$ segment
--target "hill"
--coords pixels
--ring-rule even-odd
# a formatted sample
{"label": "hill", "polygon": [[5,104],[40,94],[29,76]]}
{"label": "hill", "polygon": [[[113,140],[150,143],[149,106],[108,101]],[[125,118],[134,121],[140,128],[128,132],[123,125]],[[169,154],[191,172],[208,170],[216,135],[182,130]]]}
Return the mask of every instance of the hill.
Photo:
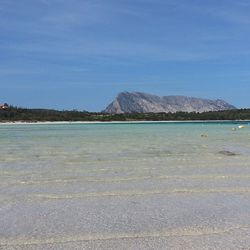
{"label": "hill", "polygon": [[162,112],[167,113],[171,112],[173,113],[182,111],[183,112],[200,112],[215,111],[237,109],[234,106],[222,100],[213,100],[197,98],[193,97],[181,96],[165,96],[161,97],[154,95],[138,92],[120,92],[116,98],[104,111],[106,113],[116,114],[119,113],[157,113]]}

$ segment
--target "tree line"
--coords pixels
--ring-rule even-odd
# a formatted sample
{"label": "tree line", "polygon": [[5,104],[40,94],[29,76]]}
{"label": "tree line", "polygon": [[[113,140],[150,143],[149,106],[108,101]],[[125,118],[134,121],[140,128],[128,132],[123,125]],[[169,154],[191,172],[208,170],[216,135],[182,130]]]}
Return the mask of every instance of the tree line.
{"label": "tree line", "polygon": [[214,111],[198,113],[199,112],[193,112],[189,113],[187,112],[165,113],[137,113],[115,114],[81,111],[73,110],[69,111],[67,110],[61,111],[49,109],[31,109],[9,106],[8,110],[0,110],[0,122],[10,122],[19,121],[30,122],[53,121],[169,121],[173,120],[177,121],[206,120],[250,120],[250,109],[240,109],[220,111]]}

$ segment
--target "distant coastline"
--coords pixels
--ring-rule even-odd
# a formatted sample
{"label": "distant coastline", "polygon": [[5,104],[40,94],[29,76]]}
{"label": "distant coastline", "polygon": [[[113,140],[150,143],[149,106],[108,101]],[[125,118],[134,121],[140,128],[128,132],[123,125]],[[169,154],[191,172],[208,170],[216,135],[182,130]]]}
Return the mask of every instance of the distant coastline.
{"label": "distant coastline", "polygon": [[10,106],[7,110],[0,110],[0,123],[6,124],[19,123],[23,124],[28,123],[28,124],[33,123],[37,124],[40,123],[76,123],[119,122],[125,122],[129,123],[134,122],[206,122],[231,121],[250,121],[250,109],[238,109],[218,111],[200,112],[202,113],[194,112],[187,112],[163,113],[129,113],[115,114],[81,111],[72,110],[70,111],[62,111],[46,109],[29,109],[14,107]]}
{"label": "distant coastline", "polygon": [[29,122],[25,121],[5,122],[0,121],[0,126],[3,125],[61,125],[80,124],[136,124],[155,123],[249,123],[250,125],[250,120],[194,120],[180,121],[176,120],[168,121],[143,121],[139,120],[141,121],[47,121],[39,122],[31,121]]}

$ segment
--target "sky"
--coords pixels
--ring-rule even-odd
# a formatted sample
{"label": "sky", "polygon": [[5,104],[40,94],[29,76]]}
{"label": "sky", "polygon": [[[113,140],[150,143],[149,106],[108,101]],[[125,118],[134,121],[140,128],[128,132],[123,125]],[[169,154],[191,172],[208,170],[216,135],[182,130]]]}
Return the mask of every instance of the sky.
{"label": "sky", "polygon": [[137,91],[161,95],[183,95],[214,99],[223,99],[240,108],[250,108],[250,0],[93,0],[0,0],[0,102],[6,102],[15,106],[39,108],[72,109],[95,111],[103,110],[116,96],[119,91]]}

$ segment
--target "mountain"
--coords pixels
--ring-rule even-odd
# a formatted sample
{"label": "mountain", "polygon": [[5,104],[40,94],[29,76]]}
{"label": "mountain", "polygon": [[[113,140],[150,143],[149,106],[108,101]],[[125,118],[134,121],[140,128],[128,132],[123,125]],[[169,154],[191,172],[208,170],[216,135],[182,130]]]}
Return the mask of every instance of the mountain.
{"label": "mountain", "polygon": [[222,100],[213,100],[197,98],[193,97],[181,96],[164,96],[162,97],[150,94],[138,92],[120,92],[116,98],[104,111],[106,113],[147,113],[154,112],[152,113],[165,112],[172,112],[172,113],[180,111],[189,112],[196,112],[215,111],[224,110],[237,109],[234,106]]}

